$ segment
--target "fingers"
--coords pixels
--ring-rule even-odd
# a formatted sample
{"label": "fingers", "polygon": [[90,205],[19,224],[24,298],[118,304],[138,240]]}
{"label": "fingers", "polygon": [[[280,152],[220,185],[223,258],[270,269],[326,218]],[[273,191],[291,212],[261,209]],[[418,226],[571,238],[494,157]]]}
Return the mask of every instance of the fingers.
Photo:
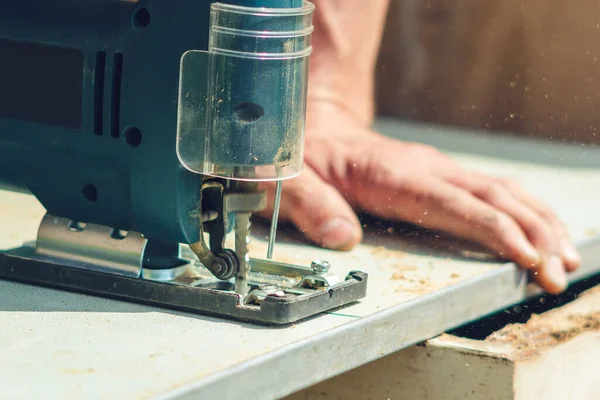
{"label": "fingers", "polygon": [[[505,213],[477,198],[466,191],[441,180],[429,176],[405,178],[389,176],[385,182],[381,182],[360,199],[360,203],[371,212],[385,218],[400,219],[433,229],[443,231],[479,243],[501,255],[514,261],[524,268],[532,268],[540,264],[540,257],[516,221]],[[395,192],[394,196],[384,195]]]}
{"label": "fingers", "polygon": [[[408,177],[392,174],[388,175],[384,181],[377,182],[377,186],[370,191],[368,195],[362,197],[360,202],[369,210],[385,218],[399,218],[429,228],[446,232],[478,243],[515,262],[523,268],[531,269],[537,283],[547,292],[556,293],[563,291],[567,283],[561,259],[550,254],[545,258],[534,248],[521,226],[513,216],[485,201],[476,197],[467,191],[450,183],[428,176],[419,177],[415,176]],[[540,222],[538,218],[513,201],[502,207],[516,213],[520,219],[530,225]],[[553,243],[551,235],[539,235],[539,242],[551,248]],[[396,193],[396,196],[385,196],[384,193]],[[505,195],[499,194],[498,198],[503,199]]]}
{"label": "fingers", "polygon": [[551,221],[552,216],[541,212],[543,206],[538,206],[522,189],[516,190],[487,177],[476,174],[464,174],[459,177],[450,178],[451,182],[456,184],[468,190],[476,196],[509,215],[518,223],[541,256],[541,263],[532,270],[534,280],[551,293],[560,293],[567,285],[567,278],[565,270],[573,270],[578,267],[578,262],[569,251],[565,251],[564,244],[566,237],[565,228],[557,225],[557,221]]}
{"label": "fingers", "polygon": [[569,271],[575,270],[580,265],[580,259],[575,248],[569,239],[566,229],[554,214],[551,209],[542,202],[532,196],[517,184],[511,181],[493,178],[476,173],[465,173],[460,175],[447,178],[448,181],[469,191],[478,197],[514,217],[524,230],[530,240],[542,255],[546,258],[553,254],[559,255],[565,268]]}
{"label": "fingers", "polygon": [[552,292],[559,291],[567,285],[567,279],[565,271],[567,262],[562,254],[561,240],[563,240],[561,231],[547,219],[543,217],[529,206],[525,204],[504,186],[493,180],[473,174],[465,174],[459,177],[451,178],[451,181],[468,190],[474,195],[500,210],[513,218],[525,233],[529,241],[533,244],[540,255],[541,263],[533,269],[534,279]]}
{"label": "fingers", "polygon": [[524,204],[532,209],[552,226],[555,232],[557,232],[560,238],[559,244],[562,256],[567,270],[572,271],[579,267],[581,260],[577,250],[570,239],[566,228],[563,224],[557,217],[550,207],[540,200],[531,195],[518,184],[510,180],[502,179],[498,179],[498,182],[505,187],[518,199]]}
{"label": "fingers", "polygon": [[[358,244],[362,239],[362,229],[359,221],[355,213],[337,190],[325,182],[311,169],[306,167],[302,175],[294,179],[284,181],[283,186],[280,213],[280,219],[291,221],[310,239],[322,246],[336,250],[349,250]],[[268,208],[260,214],[265,217],[271,217],[275,185],[271,183],[263,183],[262,188],[267,191],[268,201]]]}
{"label": "fingers", "polygon": [[553,254],[560,254],[561,250],[561,240],[564,233],[562,228],[557,228],[549,219],[544,217],[528,204],[525,203],[504,185],[488,177],[473,173],[466,173],[459,176],[448,178],[450,182],[469,191],[474,195],[511,216],[517,221],[526,234],[528,238],[538,251],[544,255]]}
{"label": "fingers", "polygon": [[564,265],[561,259],[558,255],[551,255],[546,258],[542,264],[531,271],[534,281],[544,290],[550,294],[560,294],[565,290],[568,284]]}

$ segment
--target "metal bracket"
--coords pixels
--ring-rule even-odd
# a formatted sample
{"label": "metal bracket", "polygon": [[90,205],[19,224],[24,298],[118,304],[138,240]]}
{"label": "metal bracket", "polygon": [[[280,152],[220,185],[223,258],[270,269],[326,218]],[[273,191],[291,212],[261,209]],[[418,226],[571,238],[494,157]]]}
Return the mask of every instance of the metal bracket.
{"label": "metal bracket", "polygon": [[37,254],[48,258],[60,260],[73,267],[83,268],[96,271],[131,277],[138,277],[142,274],[143,257],[148,240],[138,232],[130,232],[93,224],[88,224],[46,214],[39,227],[36,249]]}

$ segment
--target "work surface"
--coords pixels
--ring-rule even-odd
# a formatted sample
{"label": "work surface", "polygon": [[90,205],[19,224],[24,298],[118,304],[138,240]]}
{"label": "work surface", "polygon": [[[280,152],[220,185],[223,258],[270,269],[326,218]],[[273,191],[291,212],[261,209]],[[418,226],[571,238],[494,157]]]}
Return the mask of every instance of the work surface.
{"label": "work surface", "polygon": [[[329,259],[335,272],[343,273],[354,268],[369,273],[368,297],[357,304],[284,328],[267,328],[8,282],[0,281],[0,392],[1,398],[97,398],[130,399],[174,396],[196,398],[277,398],[435,335],[523,298],[528,290],[524,275],[512,265],[491,261],[484,255],[445,239],[419,235],[412,229],[400,234],[398,226],[379,225],[376,229],[368,226],[365,243],[350,253],[336,253],[315,248],[282,235],[274,258],[306,264],[317,258]],[[600,185],[600,152],[579,147],[552,147],[545,144],[486,138],[445,132],[438,144],[453,151],[460,161],[473,168],[519,180],[532,192],[554,207],[568,226],[572,236],[583,250],[584,264],[580,274],[591,273],[597,266],[593,257],[600,228],[600,212],[595,211]],[[11,248],[34,238],[44,210],[32,197],[0,191],[0,248]],[[381,128],[408,138],[428,132],[384,123]],[[263,257],[266,248],[264,233],[259,232],[252,245],[253,256]],[[514,152],[509,160],[483,155],[487,152],[498,157],[505,151]],[[457,154],[473,145],[480,155]],[[427,138],[435,143],[438,133],[432,131]]]}

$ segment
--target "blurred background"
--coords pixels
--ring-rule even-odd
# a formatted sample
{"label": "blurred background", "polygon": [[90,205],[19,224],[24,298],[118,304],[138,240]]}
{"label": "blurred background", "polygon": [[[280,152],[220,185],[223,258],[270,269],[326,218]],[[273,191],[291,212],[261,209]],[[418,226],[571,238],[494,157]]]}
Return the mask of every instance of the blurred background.
{"label": "blurred background", "polygon": [[600,143],[600,134],[596,116],[600,106],[600,9],[598,1],[582,0],[572,5],[568,1],[538,0],[519,1],[507,0],[489,2],[478,0],[392,0],[378,65],[377,102],[379,115],[465,128],[483,129],[493,133],[524,135],[553,140],[591,144]]}

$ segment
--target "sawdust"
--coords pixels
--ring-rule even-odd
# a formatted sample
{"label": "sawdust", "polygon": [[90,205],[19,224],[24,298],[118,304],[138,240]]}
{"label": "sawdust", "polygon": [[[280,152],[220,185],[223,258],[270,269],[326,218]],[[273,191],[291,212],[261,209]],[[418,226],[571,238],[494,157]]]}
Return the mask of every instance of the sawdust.
{"label": "sawdust", "polygon": [[93,373],[96,371],[95,370],[91,368],[83,369],[69,368],[65,368],[60,370],[60,372],[64,374],[74,375],[89,374]]}
{"label": "sawdust", "polygon": [[408,277],[407,276],[403,274],[398,272],[394,272],[391,276],[391,280],[393,280],[400,281],[398,280],[406,281],[410,283],[417,283],[421,285],[430,285],[431,283],[428,279],[424,279],[424,278],[418,280]]}
{"label": "sawdust", "polygon": [[390,250],[382,246],[378,246],[373,248],[370,252],[372,255],[381,259],[396,259],[406,257],[406,253],[400,251]]}
{"label": "sawdust", "polygon": [[414,266],[407,265],[401,264],[393,264],[392,263],[391,268],[404,272],[407,272],[414,271],[418,270],[418,268]]}
{"label": "sawdust", "polygon": [[515,352],[511,355],[516,359],[529,359],[541,355],[544,351],[568,341],[583,333],[589,332],[600,331],[600,286],[581,295],[579,299],[565,306],[552,310],[540,315],[533,315],[525,324],[511,324],[490,335],[485,341],[491,344],[509,345]]}
{"label": "sawdust", "polygon": [[417,270],[417,267],[412,267],[404,265],[394,265],[393,268],[398,270],[400,270],[393,273],[392,274],[391,278],[394,282],[395,281],[407,280],[406,273],[412,272]]}
{"label": "sawdust", "polygon": [[569,340],[585,332],[596,331],[600,331],[600,312],[596,312],[588,315],[575,315],[568,318],[570,326],[566,328],[558,328],[544,321],[538,316],[532,317],[526,324],[512,324],[490,335],[486,340],[488,343],[499,344],[510,344],[515,351],[514,356],[518,359],[528,359],[541,355],[543,351],[556,346]]}
{"label": "sawdust", "polygon": [[590,229],[586,229],[584,233],[586,237],[593,237],[597,235],[598,231],[598,229],[592,228]]}
{"label": "sawdust", "polygon": [[404,280],[407,278],[404,275],[398,272],[394,272],[391,277],[391,280]]}
{"label": "sawdust", "polygon": [[[407,293],[426,294],[431,292],[433,285],[431,281],[427,279],[413,279],[405,276],[400,273],[395,280],[400,280],[404,283],[393,291],[399,293]],[[393,274],[392,280],[394,276]]]}

